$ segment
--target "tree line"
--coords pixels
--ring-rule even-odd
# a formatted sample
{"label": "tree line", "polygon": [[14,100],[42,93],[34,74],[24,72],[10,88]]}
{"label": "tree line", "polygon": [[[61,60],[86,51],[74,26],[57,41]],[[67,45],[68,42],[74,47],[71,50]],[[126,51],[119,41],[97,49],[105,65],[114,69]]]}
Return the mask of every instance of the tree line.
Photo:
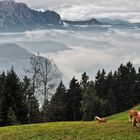
{"label": "tree line", "polygon": [[[85,72],[81,75],[81,79],[79,82],[74,76],[70,82],[68,88],[66,88],[62,81],[61,81],[53,95],[48,98],[44,97],[45,98],[42,102],[42,104],[39,104],[39,100],[35,94],[36,90],[35,89],[35,80],[32,78],[29,79],[26,75],[22,80],[18,77],[13,68],[6,73],[4,72],[0,74],[0,126],[10,125],[30,123],[49,122],[54,121],[77,121],[81,120],[88,121],[93,120],[95,116],[105,117],[116,113],[124,111],[140,103],[139,98],[140,100],[140,67],[137,72],[136,70],[131,62],[129,62],[125,65],[121,64],[119,68],[114,72],[106,73],[104,69],[98,71],[95,77],[95,80],[89,80],[89,76]],[[48,94],[45,90],[45,95]]]}

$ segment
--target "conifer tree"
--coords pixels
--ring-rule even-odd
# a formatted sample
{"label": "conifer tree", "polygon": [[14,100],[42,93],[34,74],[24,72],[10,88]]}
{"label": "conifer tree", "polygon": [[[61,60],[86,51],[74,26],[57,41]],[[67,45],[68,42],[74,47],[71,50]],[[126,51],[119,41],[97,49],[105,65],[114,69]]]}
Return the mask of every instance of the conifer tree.
{"label": "conifer tree", "polygon": [[[22,88],[20,80],[14,71],[14,70],[12,67],[11,69],[7,74],[5,82],[5,87],[3,93],[3,99],[1,107],[2,120],[1,123],[3,125],[11,125],[11,121],[15,120],[17,123],[26,123],[28,119],[28,105],[27,107],[26,99],[23,93],[22,92]],[[13,120],[12,118],[13,115]],[[16,120],[15,119],[16,117]]]}
{"label": "conifer tree", "polygon": [[49,115],[52,121],[65,121],[67,120],[68,108],[68,97],[67,95],[65,85],[64,87],[63,82],[61,82],[56,91],[56,92],[52,97],[50,102],[51,110],[51,115]]}
{"label": "conifer tree", "polygon": [[69,103],[68,107],[69,111],[68,109],[69,120],[75,121],[76,120],[81,120],[82,116],[80,109],[81,107],[81,103],[80,103],[82,99],[82,97],[80,85],[76,78],[74,76],[70,82],[69,87],[67,94],[68,92]]}
{"label": "conifer tree", "polygon": [[126,110],[132,107],[133,105],[133,100],[134,100],[133,98],[135,94],[135,90],[134,86],[135,88],[136,74],[135,69],[132,65],[131,62],[129,62],[125,65],[127,66],[120,64],[122,65],[118,68],[117,77],[117,84],[118,88],[117,95],[117,108],[119,112],[122,111]]}
{"label": "conifer tree", "polygon": [[83,117],[82,119],[86,121],[93,120],[96,114],[97,116],[98,114],[99,109],[100,111],[99,104],[99,99],[96,95],[96,92],[95,87],[93,81],[91,81],[88,86],[89,87],[86,87],[84,91],[83,96],[81,103],[82,104],[81,109],[83,113]]}
{"label": "conifer tree", "polygon": [[134,97],[134,103],[136,106],[139,102],[140,104],[140,68],[139,66],[138,72],[136,78],[135,89],[135,93],[133,97]]}
{"label": "conifer tree", "polygon": [[105,85],[106,77],[106,73],[104,69],[103,68],[102,72],[98,71],[97,74],[97,76],[95,78],[95,87],[97,94],[98,97],[106,99],[104,98],[106,98]]}
{"label": "conifer tree", "polygon": [[35,123],[40,121],[40,116],[39,105],[38,101],[35,96],[33,86],[31,83],[31,80],[27,77],[25,76],[22,83],[23,87],[23,92],[26,96],[26,100],[28,104],[29,114],[29,123]]}

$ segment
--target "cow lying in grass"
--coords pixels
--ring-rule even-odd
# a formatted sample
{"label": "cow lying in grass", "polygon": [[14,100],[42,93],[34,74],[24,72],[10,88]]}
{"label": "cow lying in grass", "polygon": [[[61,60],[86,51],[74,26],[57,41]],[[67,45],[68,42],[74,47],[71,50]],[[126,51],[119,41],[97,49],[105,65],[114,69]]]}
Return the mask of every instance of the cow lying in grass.
{"label": "cow lying in grass", "polygon": [[131,110],[130,109],[128,113],[129,115],[129,119],[132,123],[133,124],[131,125],[136,127],[136,124],[139,123],[140,123],[140,112],[136,110],[132,109]]}
{"label": "cow lying in grass", "polygon": [[95,116],[94,120],[98,120],[98,123],[103,123],[107,122],[107,119],[105,118],[101,118],[97,116]]}

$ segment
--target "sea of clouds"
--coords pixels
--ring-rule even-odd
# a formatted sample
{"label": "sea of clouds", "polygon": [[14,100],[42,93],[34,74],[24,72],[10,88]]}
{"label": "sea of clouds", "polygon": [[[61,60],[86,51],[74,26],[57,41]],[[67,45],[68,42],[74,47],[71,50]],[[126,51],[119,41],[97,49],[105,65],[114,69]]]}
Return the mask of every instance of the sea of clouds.
{"label": "sea of clouds", "polygon": [[[76,78],[80,79],[82,73],[87,72],[89,76],[93,79],[99,69],[105,68],[107,72],[116,70],[122,62],[124,64],[131,60],[136,67],[140,66],[140,28],[122,28],[104,27],[100,30],[96,30],[96,28],[92,30],[73,30],[57,29],[44,30],[28,31],[21,33],[0,33],[0,44],[7,43],[15,43],[19,45],[27,50],[32,53],[36,53],[38,52],[43,56],[49,56],[57,65],[60,70],[63,74],[65,81],[69,81],[74,75]],[[25,65],[21,67],[26,67]]]}

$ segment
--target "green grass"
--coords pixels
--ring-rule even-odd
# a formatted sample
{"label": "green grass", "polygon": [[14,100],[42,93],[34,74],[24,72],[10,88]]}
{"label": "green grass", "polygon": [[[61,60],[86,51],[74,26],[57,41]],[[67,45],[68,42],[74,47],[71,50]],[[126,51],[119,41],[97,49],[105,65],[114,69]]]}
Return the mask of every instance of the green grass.
{"label": "green grass", "polygon": [[[3,127],[0,128],[0,140],[140,140],[140,123],[137,128],[132,127],[130,122],[128,120],[128,113],[127,111],[122,113],[114,115],[108,117],[108,122],[103,124],[98,124],[98,123],[94,121],[88,122],[66,122],[46,123],[42,124],[24,125],[19,126]],[[138,110],[140,110],[140,107],[137,107]]]}
{"label": "green grass", "polygon": [[[112,120],[117,121],[127,121],[128,119],[128,111],[127,111],[117,114],[107,117],[108,119],[109,120],[114,121]],[[139,111],[140,111],[140,106],[138,106],[133,109],[135,109]]]}

